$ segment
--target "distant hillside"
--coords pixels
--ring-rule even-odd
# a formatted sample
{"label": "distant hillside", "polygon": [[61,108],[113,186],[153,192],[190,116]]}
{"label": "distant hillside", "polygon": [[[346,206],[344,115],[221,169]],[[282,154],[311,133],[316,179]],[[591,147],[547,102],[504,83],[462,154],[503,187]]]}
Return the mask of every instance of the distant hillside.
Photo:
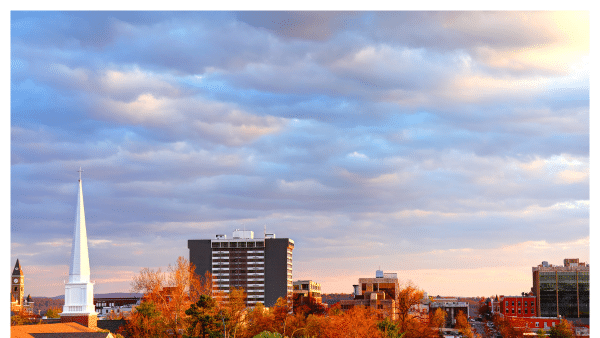
{"label": "distant hillside", "polygon": [[340,293],[332,293],[330,294],[322,294],[322,303],[326,303],[330,306],[331,306],[338,302],[342,300],[346,300],[353,299],[353,295],[352,294]]}
{"label": "distant hillside", "polygon": [[[49,308],[58,308],[62,310],[64,303],[64,295],[53,297],[32,297],[34,304],[33,312],[36,314],[44,315]],[[104,294],[95,294],[94,297],[97,298],[122,298],[141,297],[144,295],[140,293],[108,293]]]}
{"label": "distant hillside", "polygon": [[[124,298],[137,297],[141,297],[144,295],[141,293],[106,293],[104,294],[94,294],[95,299],[96,298]],[[52,299],[60,299],[64,300],[64,295],[58,295],[60,296],[52,297]]]}
{"label": "distant hillside", "polygon": [[51,298],[43,297],[31,297],[34,302],[33,313],[42,315],[43,316],[49,308],[58,308],[62,311],[64,303],[64,294],[62,299]]}

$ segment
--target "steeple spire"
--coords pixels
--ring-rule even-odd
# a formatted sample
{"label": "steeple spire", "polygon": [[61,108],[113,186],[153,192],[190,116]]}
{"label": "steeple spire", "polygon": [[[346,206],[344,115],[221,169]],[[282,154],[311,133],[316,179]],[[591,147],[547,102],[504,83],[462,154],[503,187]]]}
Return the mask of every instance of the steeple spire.
{"label": "steeple spire", "polygon": [[89,327],[95,327],[97,324],[97,318],[93,301],[93,283],[90,282],[90,271],[87,240],[86,224],[83,199],[81,173],[81,167],[79,171],[80,178],[78,182],[79,186],[74,229],[72,246],[70,270],[69,271],[69,281],[65,286],[65,302],[61,316],[61,323],[76,322]]}
{"label": "steeple spire", "polygon": [[19,260],[17,258],[15,266],[13,270],[12,276],[22,276],[23,274],[20,264]]}
{"label": "steeple spire", "polygon": [[[72,246],[71,261],[69,276],[69,283],[85,283],[90,281],[90,272],[88,250],[86,226],[82,188],[82,182],[80,178],[79,183],[77,206]],[[81,176],[81,168],[79,172]]]}

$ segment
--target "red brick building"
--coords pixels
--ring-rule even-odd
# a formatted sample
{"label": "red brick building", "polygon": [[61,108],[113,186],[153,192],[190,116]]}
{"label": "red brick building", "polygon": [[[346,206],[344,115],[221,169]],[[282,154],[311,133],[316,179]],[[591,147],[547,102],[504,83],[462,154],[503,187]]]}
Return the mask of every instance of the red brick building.
{"label": "red brick building", "polygon": [[507,317],[512,322],[515,327],[526,328],[531,331],[535,331],[538,329],[543,329],[548,330],[552,327],[557,325],[560,323],[560,319],[555,317]]}
{"label": "red brick building", "polygon": [[532,295],[525,295],[523,296],[501,296],[499,301],[500,309],[500,313],[505,316],[512,317],[537,317],[536,308],[536,297]]}

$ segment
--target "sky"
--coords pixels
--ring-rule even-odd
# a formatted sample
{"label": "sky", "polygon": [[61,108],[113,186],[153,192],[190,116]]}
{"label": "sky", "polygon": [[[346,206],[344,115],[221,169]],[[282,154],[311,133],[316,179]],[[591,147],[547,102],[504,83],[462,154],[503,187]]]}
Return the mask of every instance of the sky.
{"label": "sky", "polygon": [[561,265],[565,257],[590,262],[590,27],[589,12],[452,11],[320,12],[202,11],[196,12],[12,11],[10,21],[10,272],[18,257],[25,274],[25,293],[34,296],[61,296],[68,273],[80,166],[82,177],[92,280],[96,293],[129,292],[131,279],[144,267],[163,270],[180,256],[188,257],[187,240],[212,238],[239,229],[253,230],[258,238],[266,231],[294,241],[293,278],[321,282],[323,293],[350,292],[359,277],[374,277],[376,269],[397,273],[401,283],[412,282],[430,295],[463,296],[517,295],[532,288],[532,268],[544,261]]}

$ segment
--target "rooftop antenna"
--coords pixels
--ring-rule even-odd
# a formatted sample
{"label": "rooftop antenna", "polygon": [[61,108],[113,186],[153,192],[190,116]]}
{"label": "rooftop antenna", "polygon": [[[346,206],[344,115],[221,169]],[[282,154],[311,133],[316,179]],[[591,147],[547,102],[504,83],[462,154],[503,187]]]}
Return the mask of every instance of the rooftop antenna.
{"label": "rooftop antenna", "polygon": [[81,174],[83,171],[81,168],[81,166],[78,171],[79,173],[79,181],[81,181]]}

